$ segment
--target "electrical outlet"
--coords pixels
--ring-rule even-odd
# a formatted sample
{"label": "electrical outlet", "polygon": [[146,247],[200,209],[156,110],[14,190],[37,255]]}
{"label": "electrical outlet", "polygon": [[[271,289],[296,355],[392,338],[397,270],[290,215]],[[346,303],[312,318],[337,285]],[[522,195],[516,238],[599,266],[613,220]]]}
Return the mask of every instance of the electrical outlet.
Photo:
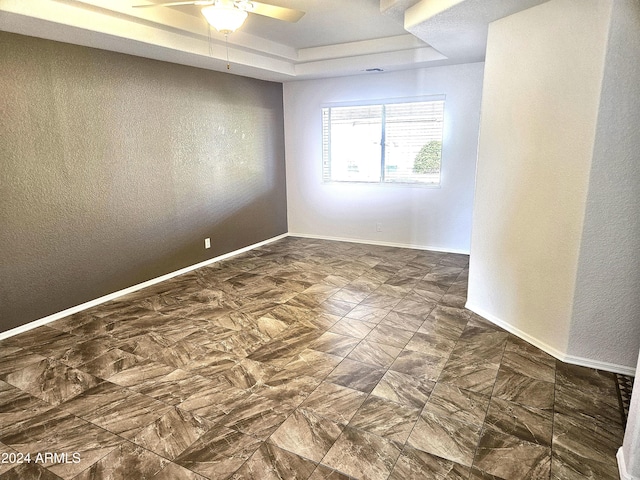
{"label": "electrical outlet", "polygon": [[209,249],[211,246],[211,242],[210,238],[206,238],[205,237],[204,244],[205,249]]}
{"label": "electrical outlet", "polygon": [[382,232],[382,223],[376,223],[376,232]]}

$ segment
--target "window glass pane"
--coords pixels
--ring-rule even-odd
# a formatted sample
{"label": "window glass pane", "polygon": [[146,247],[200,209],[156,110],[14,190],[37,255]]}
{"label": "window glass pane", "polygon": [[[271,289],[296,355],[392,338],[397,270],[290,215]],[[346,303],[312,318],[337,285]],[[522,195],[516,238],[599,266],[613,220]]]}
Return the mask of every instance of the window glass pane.
{"label": "window glass pane", "polygon": [[386,119],[385,128],[385,182],[415,182],[431,184],[439,184],[441,162],[444,101],[431,101],[414,103],[390,104],[386,105],[385,114]]}
{"label": "window glass pane", "polygon": [[323,143],[324,169],[323,176],[325,181],[348,181],[381,182],[381,174],[382,105],[378,105],[368,106],[335,107],[323,109]]}

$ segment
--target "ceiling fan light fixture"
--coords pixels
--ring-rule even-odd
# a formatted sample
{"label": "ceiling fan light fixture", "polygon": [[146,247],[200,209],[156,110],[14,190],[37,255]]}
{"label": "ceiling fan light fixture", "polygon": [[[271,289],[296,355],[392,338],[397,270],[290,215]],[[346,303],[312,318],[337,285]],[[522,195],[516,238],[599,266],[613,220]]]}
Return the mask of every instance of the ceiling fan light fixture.
{"label": "ceiling fan light fixture", "polygon": [[232,4],[230,5],[213,5],[202,8],[201,12],[209,24],[215,28],[220,33],[228,34],[233,32],[242,26],[248,15],[247,11],[241,10]]}

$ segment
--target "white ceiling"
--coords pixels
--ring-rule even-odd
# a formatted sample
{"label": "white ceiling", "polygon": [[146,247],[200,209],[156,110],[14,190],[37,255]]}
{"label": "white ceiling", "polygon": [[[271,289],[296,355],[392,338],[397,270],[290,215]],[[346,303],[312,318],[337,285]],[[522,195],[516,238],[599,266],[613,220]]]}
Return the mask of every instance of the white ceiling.
{"label": "white ceiling", "polygon": [[[363,74],[369,69],[398,70],[455,63],[483,61],[486,42],[487,24],[494,20],[549,0],[263,0],[263,2],[305,11],[305,16],[298,23],[289,23],[251,14],[241,29],[228,36],[228,54],[232,73],[275,81]],[[207,24],[196,6],[132,8],[134,4],[159,3],[163,0],[0,0],[0,30],[40,37],[221,71],[227,71],[227,47],[224,36],[214,31],[210,35]]]}
{"label": "white ceiling", "polygon": [[[242,28],[243,32],[299,49],[402,35],[407,33],[404,29],[402,20],[393,19],[381,14],[379,0],[261,0],[262,2],[303,11],[306,15],[297,23],[289,23],[254,14],[250,15]],[[192,15],[203,20],[199,8],[195,6],[178,6],[172,8]],[[163,0],[141,0],[141,3],[162,3]]]}

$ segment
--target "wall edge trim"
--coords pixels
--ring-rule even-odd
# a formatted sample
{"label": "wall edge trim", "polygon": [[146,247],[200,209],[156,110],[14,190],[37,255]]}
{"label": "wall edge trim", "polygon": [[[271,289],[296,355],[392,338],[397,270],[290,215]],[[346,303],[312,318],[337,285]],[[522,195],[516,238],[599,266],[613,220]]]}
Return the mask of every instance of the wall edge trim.
{"label": "wall edge trim", "polygon": [[339,241],[353,243],[401,248],[423,250],[427,250],[439,252],[470,255],[468,250],[453,249],[442,247],[430,246],[411,244],[402,244],[398,243],[377,241],[368,239],[361,239],[345,237],[338,237],[310,234],[289,232],[288,236],[295,237],[334,241]]}
{"label": "wall edge trim", "polygon": [[467,302],[464,307],[468,309],[509,332],[539,348],[562,362],[626,375],[635,376],[636,372],[636,368],[587,358],[570,355],[551,346],[524,332],[516,327],[475,305],[471,302]]}
{"label": "wall edge trim", "polygon": [[5,339],[47,324],[65,317],[74,314],[147,287],[157,284],[183,274],[197,269],[232,257],[259,247],[287,237],[289,233],[285,233],[275,237],[238,249],[178,270],[163,275],[92,300],[69,308],[0,333],[0,340]]}

